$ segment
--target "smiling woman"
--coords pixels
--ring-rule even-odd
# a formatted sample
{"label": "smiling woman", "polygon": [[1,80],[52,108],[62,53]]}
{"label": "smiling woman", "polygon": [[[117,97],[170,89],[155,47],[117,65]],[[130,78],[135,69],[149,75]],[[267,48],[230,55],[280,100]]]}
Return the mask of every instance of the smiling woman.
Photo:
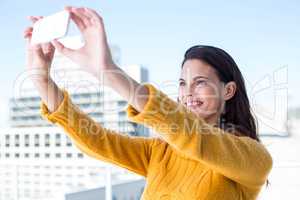
{"label": "smiling woman", "polygon": [[[178,101],[186,105],[187,107],[192,109],[198,116],[203,118],[208,123],[217,125],[217,126],[235,134],[247,136],[259,141],[255,119],[251,111],[250,106],[249,99],[247,95],[244,79],[237,65],[231,56],[223,50],[219,48],[210,46],[199,45],[191,47],[185,54],[182,65],[181,76],[179,83],[179,97]],[[201,103],[201,105],[195,103],[187,105],[189,101]]]}
{"label": "smiling woman", "polygon": [[[179,95],[180,103],[174,101],[161,91],[150,83],[140,84],[131,78],[112,61],[111,54],[107,43],[103,20],[93,9],[69,7],[65,9],[70,12],[72,20],[76,23],[85,39],[85,44],[80,50],[70,50],[57,41],[39,46],[28,46],[28,69],[41,70],[41,76],[32,79],[42,99],[41,106],[41,114],[48,120],[61,126],[79,148],[87,154],[95,158],[115,164],[146,177],[147,183],[142,198],[151,200],[172,199],[221,199],[225,200],[240,199],[252,200],[256,198],[265,182],[272,167],[272,158],[263,145],[258,141],[252,115],[249,115],[249,104],[242,77],[232,58],[223,51],[214,47],[199,46],[191,48],[185,55],[181,74]],[[127,114],[131,121],[142,124],[155,129],[161,138],[132,137],[124,135],[103,127],[80,110],[71,100],[67,91],[59,88],[49,75],[49,70],[55,49],[83,67],[82,69],[99,78],[100,72],[104,74],[104,84],[112,88],[128,101]],[[228,128],[224,129],[217,124],[222,112],[226,121],[244,129],[234,129],[234,135]],[[32,29],[28,28],[25,32],[25,37],[30,40]],[[33,17],[33,22],[38,19]]]}

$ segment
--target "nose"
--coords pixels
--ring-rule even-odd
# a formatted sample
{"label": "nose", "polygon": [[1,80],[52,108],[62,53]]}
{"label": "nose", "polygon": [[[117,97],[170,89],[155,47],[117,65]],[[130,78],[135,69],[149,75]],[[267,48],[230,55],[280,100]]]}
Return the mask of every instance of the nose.
{"label": "nose", "polygon": [[193,95],[193,90],[192,86],[188,85],[186,85],[186,87],[184,89],[184,96],[185,102],[189,104],[190,103],[191,103]]}
{"label": "nose", "polygon": [[187,84],[184,91],[185,92],[185,96],[188,97],[188,96],[192,96],[193,92],[193,87],[191,85]]}

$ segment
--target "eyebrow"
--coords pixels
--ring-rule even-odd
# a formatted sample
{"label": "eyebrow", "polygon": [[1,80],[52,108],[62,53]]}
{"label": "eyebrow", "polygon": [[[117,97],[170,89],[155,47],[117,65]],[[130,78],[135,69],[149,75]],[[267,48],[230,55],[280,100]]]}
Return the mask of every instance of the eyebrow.
{"label": "eyebrow", "polygon": [[[192,79],[195,81],[195,80],[200,78],[209,79],[207,77],[199,75],[200,76],[196,76]],[[186,81],[182,78],[179,78],[179,81]]]}

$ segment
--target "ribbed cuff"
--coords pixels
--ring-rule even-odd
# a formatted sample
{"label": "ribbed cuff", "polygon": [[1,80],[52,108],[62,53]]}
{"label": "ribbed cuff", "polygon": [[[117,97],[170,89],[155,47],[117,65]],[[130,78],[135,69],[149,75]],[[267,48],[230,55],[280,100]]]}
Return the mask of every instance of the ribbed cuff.
{"label": "ribbed cuff", "polygon": [[174,118],[178,112],[181,107],[179,104],[171,99],[165,94],[153,86],[152,84],[146,83],[147,84],[142,84],[148,88],[149,94],[148,99],[142,111],[140,112],[135,109],[132,105],[128,104],[128,106],[126,110],[127,114],[129,120],[138,123],[140,123],[151,126],[159,125],[163,124],[167,124],[174,120]]}
{"label": "ribbed cuff", "polygon": [[59,119],[64,118],[68,115],[68,110],[70,110],[70,108],[68,108],[71,104],[69,95],[67,91],[65,90],[63,90],[63,96],[64,94],[63,100],[56,110],[54,112],[50,112],[46,104],[42,101],[41,100],[40,107],[40,113],[42,117],[53,123],[59,122],[58,121]]}

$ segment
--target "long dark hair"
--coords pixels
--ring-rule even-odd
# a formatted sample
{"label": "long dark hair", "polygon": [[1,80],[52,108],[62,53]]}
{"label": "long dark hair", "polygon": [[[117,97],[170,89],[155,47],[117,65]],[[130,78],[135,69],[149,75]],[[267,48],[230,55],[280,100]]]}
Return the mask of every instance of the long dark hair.
{"label": "long dark hair", "polygon": [[184,59],[182,63],[182,67],[187,60],[194,59],[198,59],[205,62],[215,69],[219,78],[221,82],[227,83],[231,81],[235,82],[237,87],[235,94],[232,98],[226,101],[224,114],[221,115],[221,120],[223,124],[221,127],[227,131],[232,132],[237,135],[247,136],[259,142],[260,142],[258,135],[257,121],[251,111],[249,100],[247,95],[246,90],[244,79],[236,63],[232,57],[228,53],[221,49],[213,46],[198,45],[192,47],[187,50],[184,56]]}

